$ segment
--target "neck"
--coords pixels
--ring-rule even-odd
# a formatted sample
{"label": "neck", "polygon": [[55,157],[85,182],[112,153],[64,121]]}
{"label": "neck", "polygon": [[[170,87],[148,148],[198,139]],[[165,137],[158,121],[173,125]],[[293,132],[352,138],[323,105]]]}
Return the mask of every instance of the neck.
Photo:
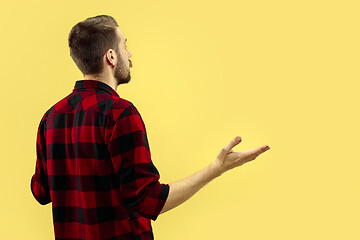
{"label": "neck", "polygon": [[102,82],[110,86],[116,91],[117,88],[116,81],[114,78],[105,77],[100,75],[84,75],[84,80],[94,80]]}

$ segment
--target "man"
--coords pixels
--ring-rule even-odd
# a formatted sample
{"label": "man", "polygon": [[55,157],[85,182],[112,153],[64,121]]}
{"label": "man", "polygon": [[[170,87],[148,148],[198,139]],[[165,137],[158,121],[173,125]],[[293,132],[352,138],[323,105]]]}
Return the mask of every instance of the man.
{"label": "man", "polygon": [[131,53],[126,48],[126,38],[119,28],[117,22],[111,17],[104,14],[81,21],[73,27],[69,35],[70,55],[84,76],[83,80],[76,81],[73,92],[55,104],[43,115],[38,128],[36,144],[37,154],[35,173],[31,179],[31,191],[36,200],[43,205],[52,202],[53,223],[56,239],[154,239],[150,220],[156,220],[157,216],[183,203],[209,182],[229,170],[254,159],[260,154],[269,149],[267,145],[245,151],[235,152],[231,149],[241,142],[240,136],[232,139],[219,153],[216,159],[205,168],[182,180],[167,184],[159,183],[159,173],[152,162],[145,126],[140,114],[131,102],[120,97],[116,91],[118,85],[130,82]]}

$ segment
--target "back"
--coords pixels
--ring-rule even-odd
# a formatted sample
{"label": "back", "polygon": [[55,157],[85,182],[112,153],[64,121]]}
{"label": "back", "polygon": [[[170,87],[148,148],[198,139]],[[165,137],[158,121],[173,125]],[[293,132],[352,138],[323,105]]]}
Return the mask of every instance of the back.
{"label": "back", "polygon": [[108,85],[102,82],[93,80],[81,80],[76,82],[73,92],[50,108],[44,115],[39,125],[37,139],[37,157],[35,173],[31,180],[31,190],[36,200],[43,205],[52,202],[52,209],[55,237],[57,239],[153,239],[150,219],[156,220],[168,196],[169,186],[159,182],[159,174],[152,162],[145,126],[140,114],[132,103],[122,98]]}

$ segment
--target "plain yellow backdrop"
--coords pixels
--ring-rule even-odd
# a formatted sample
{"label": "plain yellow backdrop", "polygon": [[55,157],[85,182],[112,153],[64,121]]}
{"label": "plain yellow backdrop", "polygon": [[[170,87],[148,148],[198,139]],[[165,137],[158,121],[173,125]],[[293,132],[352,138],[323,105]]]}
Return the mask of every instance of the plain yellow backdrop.
{"label": "plain yellow backdrop", "polygon": [[119,96],[134,103],[141,113],[147,129],[152,158],[161,175],[160,181],[166,183],[181,179],[210,164],[216,157],[221,148],[237,135],[244,139],[234,150],[239,151],[267,144],[271,149],[253,161],[224,174],[207,185],[184,204],[160,216],[153,224],[155,240],[231,239],[270,240],[360,239],[359,225],[360,207],[359,109],[360,65],[359,2],[346,0],[328,1],[287,1],[276,0],[238,1],[232,0],[208,1],[68,1],[23,0],[3,3],[0,12],[1,42],[1,140],[2,164],[0,177],[1,191],[0,239],[54,239],[51,205],[42,206],[33,198],[30,188],[30,180],[35,171],[36,155],[36,131],[42,115],[54,104],[71,92],[76,81],[83,77],[70,57],[67,42],[68,33],[77,22],[101,14],[113,15],[128,40],[128,48],[132,53],[131,81],[117,88]]}

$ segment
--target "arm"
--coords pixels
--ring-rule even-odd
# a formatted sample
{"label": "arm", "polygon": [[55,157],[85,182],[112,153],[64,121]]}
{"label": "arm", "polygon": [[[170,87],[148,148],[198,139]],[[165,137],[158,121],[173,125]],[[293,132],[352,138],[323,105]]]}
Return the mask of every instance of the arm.
{"label": "arm", "polygon": [[155,221],[159,213],[165,203],[170,187],[166,184],[161,184],[159,181],[160,176],[158,171],[152,161],[145,125],[136,107],[131,103],[127,108],[123,110],[113,127],[112,133],[108,144],[108,148],[114,168],[115,174],[119,184],[119,189],[122,196],[124,206],[130,210]]}
{"label": "arm", "polygon": [[170,188],[169,194],[165,203],[165,204],[160,213],[161,214],[169,210],[174,208],[188,200],[190,198],[198,191],[208,183],[225,172],[231,169],[242,165],[247,162],[254,160],[257,156],[271,148],[267,145],[266,145],[253,149],[237,152],[235,152],[231,149],[242,141],[240,137],[236,137],[227,145],[221,150],[217,157],[215,161],[205,168],[186,178],[169,184]]}
{"label": "arm", "polygon": [[219,176],[221,175],[214,163],[210,164],[210,165],[203,169],[186,178],[169,184],[170,189],[168,197],[163,208],[160,213],[161,214],[178,206],[186,201],[209,182]]}
{"label": "arm", "polygon": [[30,185],[31,191],[34,197],[41,205],[45,205],[51,202],[50,192],[49,188],[47,171],[46,160],[46,143],[44,135],[45,133],[45,127],[46,119],[43,117],[39,125],[37,133],[36,148],[37,157],[36,161],[35,174],[32,176]]}

